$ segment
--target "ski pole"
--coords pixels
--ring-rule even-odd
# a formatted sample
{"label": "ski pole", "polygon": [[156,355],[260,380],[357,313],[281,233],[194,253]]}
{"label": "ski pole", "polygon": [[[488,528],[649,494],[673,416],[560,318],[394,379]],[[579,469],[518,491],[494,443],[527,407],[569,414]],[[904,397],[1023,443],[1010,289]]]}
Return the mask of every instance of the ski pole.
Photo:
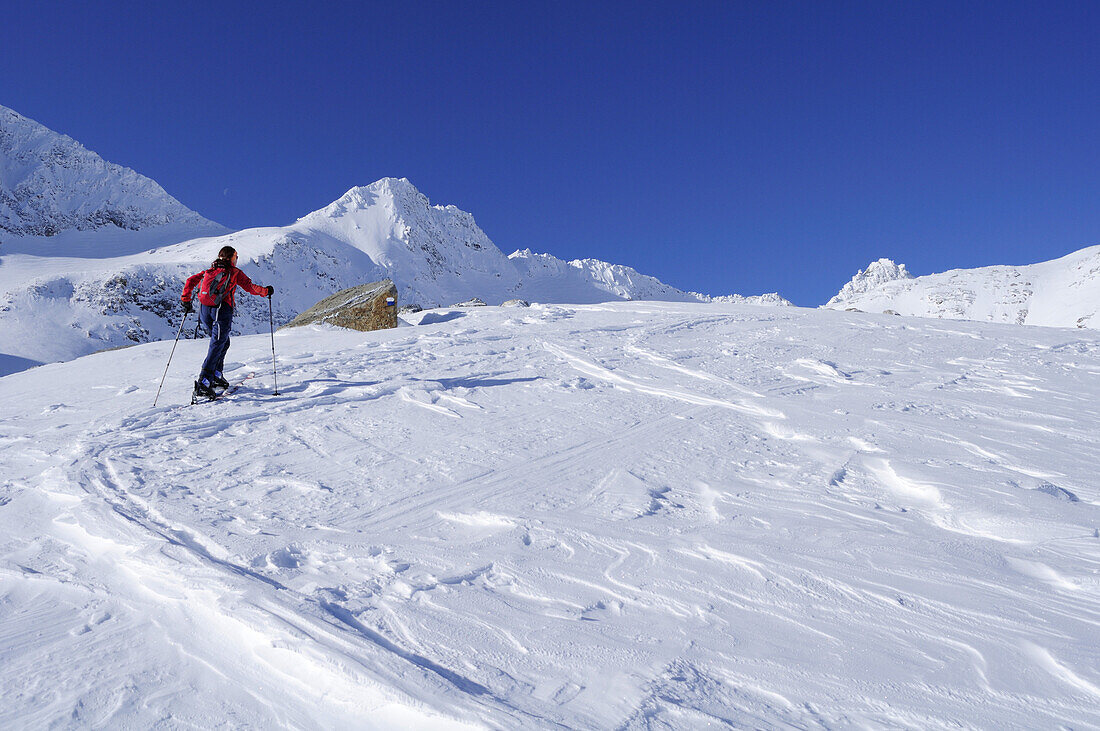
{"label": "ski pole", "polygon": [[271,300],[271,295],[268,296],[269,306],[269,320],[271,331],[272,362],[273,368],[273,375],[275,388],[274,395],[278,396],[279,394],[277,383],[276,363],[274,339],[273,316],[273,310]]}
{"label": "ski pole", "polygon": [[161,382],[154,400],[153,406],[155,407],[164,382],[177,344],[185,322],[189,313],[185,311],[178,330],[175,341],[172,348],[164,374]]}

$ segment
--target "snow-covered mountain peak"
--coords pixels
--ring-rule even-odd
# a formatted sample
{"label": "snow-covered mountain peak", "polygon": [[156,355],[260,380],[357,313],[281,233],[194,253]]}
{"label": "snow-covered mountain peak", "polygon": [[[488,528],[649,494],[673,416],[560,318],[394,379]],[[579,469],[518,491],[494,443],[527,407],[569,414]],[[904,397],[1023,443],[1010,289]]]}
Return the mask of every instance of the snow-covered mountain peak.
{"label": "snow-covered mountain peak", "polygon": [[436,206],[406,178],[383,178],[369,185],[354,187],[328,206],[302,217],[290,228],[303,234],[320,233],[350,244],[390,272],[385,275],[406,286],[401,298],[427,296],[426,302],[445,304],[450,297],[438,285],[445,281],[460,279],[476,289],[495,289],[519,284],[508,260],[477,225],[472,215],[453,206]]}
{"label": "snow-covered mountain peak", "polygon": [[422,199],[427,200],[426,196],[417,189],[408,178],[384,177],[367,186],[365,186],[366,190],[381,194],[386,194],[396,197],[403,197],[411,199]]}
{"label": "snow-covered mountain peak", "polygon": [[869,264],[866,269],[862,270],[855,275],[850,283],[854,288],[865,289],[890,281],[913,278],[912,274],[907,270],[905,264],[898,264],[887,258],[882,258]]}
{"label": "snow-covered mountain peak", "polygon": [[863,272],[864,278],[872,278],[882,280],[912,278],[912,274],[907,271],[905,264],[897,264],[892,260],[888,258],[882,258],[870,264]]}
{"label": "snow-covered mountain peak", "polygon": [[867,268],[859,271],[826,306],[830,307],[845,302],[850,298],[878,287],[888,282],[901,280],[912,279],[912,275],[906,268],[904,264],[897,264],[889,258],[882,258],[869,264]]}
{"label": "snow-covered mountain peak", "polygon": [[85,231],[109,228],[126,231],[136,231],[168,225],[187,231],[192,237],[224,233],[227,229],[186,208],[154,181],[128,168],[108,162],[70,137],[56,132],[6,107],[0,106],[0,233],[18,237],[52,237],[67,231]]}
{"label": "snow-covered mountain peak", "polygon": [[428,198],[423,194],[406,178],[385,177],[365,186],[355,186],[327,206],[301,217],[300,222],[316,222],[323,219],[337,219],[380,206],[399,215],[406,212],[411,208],[427,208],[432,207]]}

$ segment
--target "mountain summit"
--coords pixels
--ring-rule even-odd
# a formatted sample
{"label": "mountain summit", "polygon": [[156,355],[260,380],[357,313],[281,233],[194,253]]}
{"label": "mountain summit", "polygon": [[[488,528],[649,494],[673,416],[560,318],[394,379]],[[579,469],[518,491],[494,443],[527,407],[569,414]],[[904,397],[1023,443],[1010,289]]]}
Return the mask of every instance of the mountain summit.
{"label": "mountain summit", "polygon": [[406,178],[384,177],[368,185],[352,187],[343,195],[330,204],[299,219],[299,221],[316,220],[326,218],[338,219],[348,215],[352,215],[357,211],[365,210],[375,205],[379,196],[389,198],[395,206],[406,208],[412,205],[430,206],[429,200]]}
{"label": "mountain summit", "polygon": [[172,225],[181,230],[187,229],[192,236],[224,233],[227,229],[186,208],[154,181],[128,168],[108,162],[70,137],[59,133],[0,105],[0,234],[18,237],[52,237],[67,231],[84,231],[113,228],[131,231]]}
{"label": "mountain summit", "polygon": [[865,269],[858,272],[825,306],[830,307],[845,304],[851,299],[878,287],[888,282],[913,278],[903,263],[899,265],[887,258],[882,258],[872,263]]}
{"label": "mountain summit", "polygon": [[340,241],[369,257],[381,275],[398,283],[403,301],[444,305],[478,296],[487,301],[509,299],[509,293],[521,284],[520,277],[508,259],[479,227],[472,215],[452,205],[435,205],[407,179],[386,177],[366,186],[354,187],[328,206],[302,217],[286,229],[300,239],[332,239]]}

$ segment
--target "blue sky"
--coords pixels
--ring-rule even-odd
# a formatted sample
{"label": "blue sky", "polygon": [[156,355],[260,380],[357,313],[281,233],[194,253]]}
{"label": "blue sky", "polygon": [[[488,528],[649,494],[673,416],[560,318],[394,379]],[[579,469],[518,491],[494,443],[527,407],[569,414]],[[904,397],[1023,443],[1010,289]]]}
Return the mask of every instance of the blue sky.
{"label": "blue sky", "polygon": [[714,294],[776,291],[800,305],[820,305],[868,262],[884,256],[906,264],[916,274],[995,264],[1023,264],[1052,259],[1100,240],[1100,3],[930,2],[337,3],[47,2],[10,3],[0,26],[0,103],[76,139],[106,158],[152,177],[190,208],[234,228],[284,224],[382,176],[407,177],[434,202],[467,209],[504,252],[527,247],[564,258],[592,257],[629,265],[679,287]]}

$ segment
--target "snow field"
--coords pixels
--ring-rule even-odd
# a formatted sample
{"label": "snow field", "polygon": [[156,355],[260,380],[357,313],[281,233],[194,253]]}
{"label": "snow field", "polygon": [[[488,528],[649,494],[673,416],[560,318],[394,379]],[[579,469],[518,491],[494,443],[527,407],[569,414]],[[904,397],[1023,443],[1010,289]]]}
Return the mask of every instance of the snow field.
{"label": "snow field", "polygon": [[211,404],[183,407],[206,343],[180,341],[159,407],[150,406],[172,343],[155,343],[0,378],[0,689],[0,726],[50,725],[445,726],[620,728],[705,726],[1080,727],[1100,725],[1100,535],[1099,336],[1084,332],[749,306],[630,303],[420,313],[421,325],[368,334],[311,327],[277,334],[279,397],[272,394],[268,335],[233,338],[230,377],[256,373],[232,398]]}

